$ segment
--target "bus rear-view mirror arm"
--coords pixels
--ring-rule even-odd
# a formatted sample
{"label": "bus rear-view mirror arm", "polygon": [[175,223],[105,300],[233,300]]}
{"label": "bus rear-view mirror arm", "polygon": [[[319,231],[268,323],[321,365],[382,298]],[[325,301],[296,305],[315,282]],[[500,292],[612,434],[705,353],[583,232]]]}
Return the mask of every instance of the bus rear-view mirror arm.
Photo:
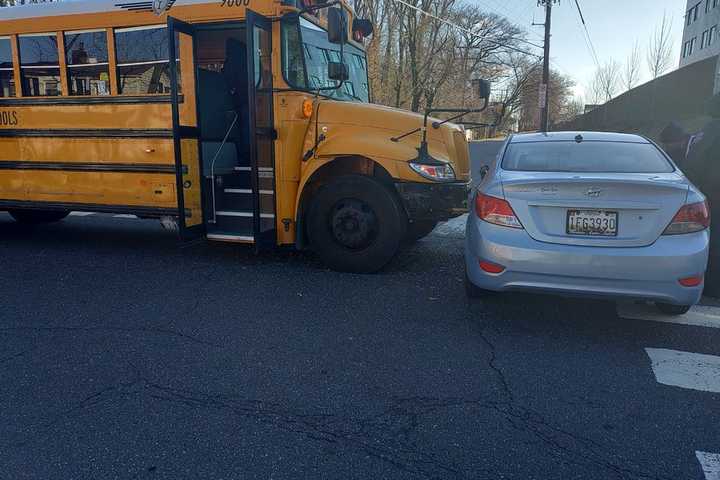
{"label": "bus rear-view mirror arm", "polygon": [[472,83],[478,97],[484,102],[482,107],[477,109],[445,109],[441,108],[435,109],[427,109],[424,115],[422,127],[420,127],[404,134],[391,138],[391,141],[396,142],[408,136],[422,131],[423,135],[420,147],[420,157],[423,157],[423,150],[427,155],[427,124],[428,118],[431,113],[455,113],[457,114],[445,120],[432,123],[433,128],[437,129],[444,124],[458,119],[471,113],[480,113],[487,109],[489,103],[491,84],[489,81],[482,79],[475,79]]}

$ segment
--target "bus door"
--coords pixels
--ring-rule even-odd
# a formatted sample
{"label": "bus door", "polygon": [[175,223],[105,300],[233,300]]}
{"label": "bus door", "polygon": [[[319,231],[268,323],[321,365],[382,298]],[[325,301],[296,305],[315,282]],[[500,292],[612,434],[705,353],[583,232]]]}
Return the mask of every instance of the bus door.
{"label": "bus door", "polygon": [[247,9],[246,22],[247,27],[248,69],[248,95],[250,134],[250,153],[254,210],[254,234],[257,251],[276,246],[276,221],[274,143],[277,136],[274,126],[273,109],[272,58],[272,25],[271,20]]}
{"label": "bus door", "polygon": [[176,185],[178,212],[178,226],[181,239],[187,241],[201,238],[205,232],[202,206],[200,132],[196,101],[195,52],[195,30],[193,26],[169,16],[167,20],[169,40],[170,75],[174,150],[176,173]]}

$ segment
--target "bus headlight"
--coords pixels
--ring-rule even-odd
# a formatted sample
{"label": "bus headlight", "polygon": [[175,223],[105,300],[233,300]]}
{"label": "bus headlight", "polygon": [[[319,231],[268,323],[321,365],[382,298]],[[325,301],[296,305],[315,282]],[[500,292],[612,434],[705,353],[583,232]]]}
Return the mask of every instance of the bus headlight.
{"label": "bus headlight", "polygon": [[454,181],[456,177],[454,170],[451,165],[447,163],[439,164],[430,164],[412,163],[412,162],[408,164],[417,173],[425,178],[435,181]]}

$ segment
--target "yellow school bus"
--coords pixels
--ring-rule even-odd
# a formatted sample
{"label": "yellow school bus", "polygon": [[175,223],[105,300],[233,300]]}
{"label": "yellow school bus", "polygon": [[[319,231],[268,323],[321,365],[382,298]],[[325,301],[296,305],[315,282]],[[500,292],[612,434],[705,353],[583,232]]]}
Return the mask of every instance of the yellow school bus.
{"label": "yellow school bus", "polygon": [[368,273],[384,267],[403,242],[426,235],[437,222],[459,215],[464,209],[469,171],[468,148],[463,130],[455,124],[436,121],[417,114],[372,104],[364,46],[373,28],[341,0],[317,5],[303,0],[83,0],[0,8],[0,208],[21,222],[40,223],[61,220],[72,211],[111,212],[160,219],[165,226],[176,227],[183,238],[248,243],[262,250],[279,245],[312,248],[331,269]]}

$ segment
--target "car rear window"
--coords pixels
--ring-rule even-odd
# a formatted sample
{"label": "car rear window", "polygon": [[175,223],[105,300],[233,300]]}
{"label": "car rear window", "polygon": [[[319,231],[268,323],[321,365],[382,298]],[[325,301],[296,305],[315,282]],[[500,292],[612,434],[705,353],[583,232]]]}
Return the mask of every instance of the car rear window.
{"label": "car rear window", "polygon": [[649,143],[631,143],[600,141],[584,141],[579,143],[574,141],[555,141],[551,142],[510,143],[504,155],[502,167],[507,170],[520,171],[618,173],[666,173],[674,171],[674,168],[657,147]]}

